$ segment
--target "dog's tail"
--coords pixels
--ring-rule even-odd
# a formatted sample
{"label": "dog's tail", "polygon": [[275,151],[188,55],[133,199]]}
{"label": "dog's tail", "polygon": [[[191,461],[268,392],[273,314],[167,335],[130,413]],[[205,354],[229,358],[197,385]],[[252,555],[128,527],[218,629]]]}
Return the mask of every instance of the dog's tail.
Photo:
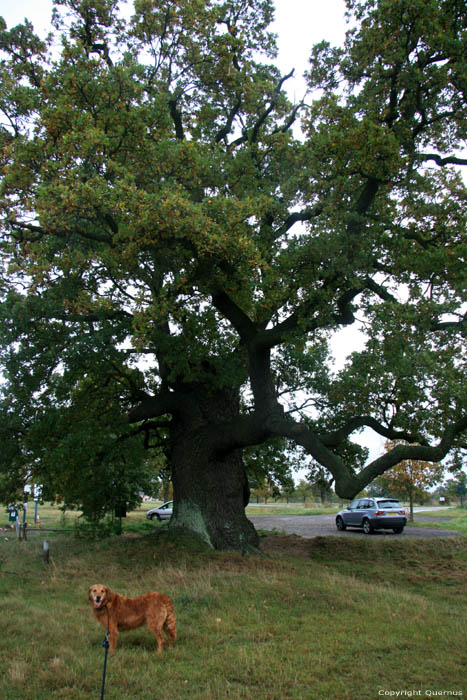
{"label": "dog's tail", "polygon": [[166,609],[166,618],[163,627],[166,633],[168,638],[169,646],[173,646],[174,643],[177,637],[176,622],[175,618],[173,602],[170,598],[166,596],[164,601]]}

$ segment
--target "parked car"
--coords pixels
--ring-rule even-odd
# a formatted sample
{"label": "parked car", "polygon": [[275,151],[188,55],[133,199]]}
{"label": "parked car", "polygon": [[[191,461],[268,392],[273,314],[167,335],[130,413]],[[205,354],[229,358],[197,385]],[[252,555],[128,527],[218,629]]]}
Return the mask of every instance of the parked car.
{"label": "parked car", "polygon": [[172,515],[173,505],[173,501],[169,501],[158,507],[148,510],[146,516],[148,519],[152,520],[156,519],[160,521],[163,520],[170,519]]}
{"label": "parked car", "polygon": [[395,534],[402,533],[407,521],[406,512],[404,508],[398,500],[389,498],[361,498],[353,501],[346,509],[339,512],[336,517],[336,526],[338,530],[342,531],[349,527],[363,528],[364,533],[369,534],[375,530],[384,529],[392,529]]}

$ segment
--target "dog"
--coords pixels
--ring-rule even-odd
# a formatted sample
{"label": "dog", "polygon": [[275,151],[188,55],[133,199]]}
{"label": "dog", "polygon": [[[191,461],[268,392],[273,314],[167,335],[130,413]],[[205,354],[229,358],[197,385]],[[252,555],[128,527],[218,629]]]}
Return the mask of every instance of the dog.
{"label": "dog", "polygon": [[157,640],[157,650],[159,654],[162,650],[164,643],[162,629],[166,632],[168,638],[169,646],[172,647],[177,637],[176,624],[173,602],[168,596],[155,592],[150,592],[134,598],[129,598],[114,592],[108,586],[101,584],[94,584],[89,589],[89,600],[96,618],[108,632],[110,654],[114,653],[119,632],[140,627],[146,623],[149,629]]}

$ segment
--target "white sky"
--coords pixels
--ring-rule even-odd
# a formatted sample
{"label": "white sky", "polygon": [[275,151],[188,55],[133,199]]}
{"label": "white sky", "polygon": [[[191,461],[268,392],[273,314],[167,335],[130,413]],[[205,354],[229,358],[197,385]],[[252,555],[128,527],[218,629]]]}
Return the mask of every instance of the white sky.
{"label": "white sky", "polygon": [[[345,8],[345,0],[275,0],[276,12],[276,20],[272,30],[278,34],[279,56],[279,65],[285,73],[296,67],[296,76],[300,76],[306,66],[311,45],[324,39],[333,44],[342,44],[346,27],[344,16]],[[52,0],[0,0],[0,15],[3,16],[9,28],[23,21],[25,17],[31,21],[39,35],[44,35],[50,26],[49,22],[52,10]]]}

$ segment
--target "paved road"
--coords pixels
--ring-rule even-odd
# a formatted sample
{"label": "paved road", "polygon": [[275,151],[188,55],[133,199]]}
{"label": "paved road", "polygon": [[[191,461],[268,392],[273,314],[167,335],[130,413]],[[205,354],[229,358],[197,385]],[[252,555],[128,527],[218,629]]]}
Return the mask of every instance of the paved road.
{"label": "paved road", "polygon": [[[271,516],[269,515],[249,516],[249,520],[253,523],[256,529],[269,530],[275,530],[289,534],[295,534],[307,538],[331,535],[349,537],[368,537],[361,530],[349,529],[340,533],[335,526],[335,515],[321,515],[295,516],[283,515]],[[403,533],[397,535],[388,530],[374,532],[372,536],[379,537],[389,536],[398,538],[405,537],[422,537],[426,538],[456,536],[464,534],[453,530],[443,530],[431,528],[409,526],[404,529]],[[420,515],[415,520],[423,521],[425,517]]]}

